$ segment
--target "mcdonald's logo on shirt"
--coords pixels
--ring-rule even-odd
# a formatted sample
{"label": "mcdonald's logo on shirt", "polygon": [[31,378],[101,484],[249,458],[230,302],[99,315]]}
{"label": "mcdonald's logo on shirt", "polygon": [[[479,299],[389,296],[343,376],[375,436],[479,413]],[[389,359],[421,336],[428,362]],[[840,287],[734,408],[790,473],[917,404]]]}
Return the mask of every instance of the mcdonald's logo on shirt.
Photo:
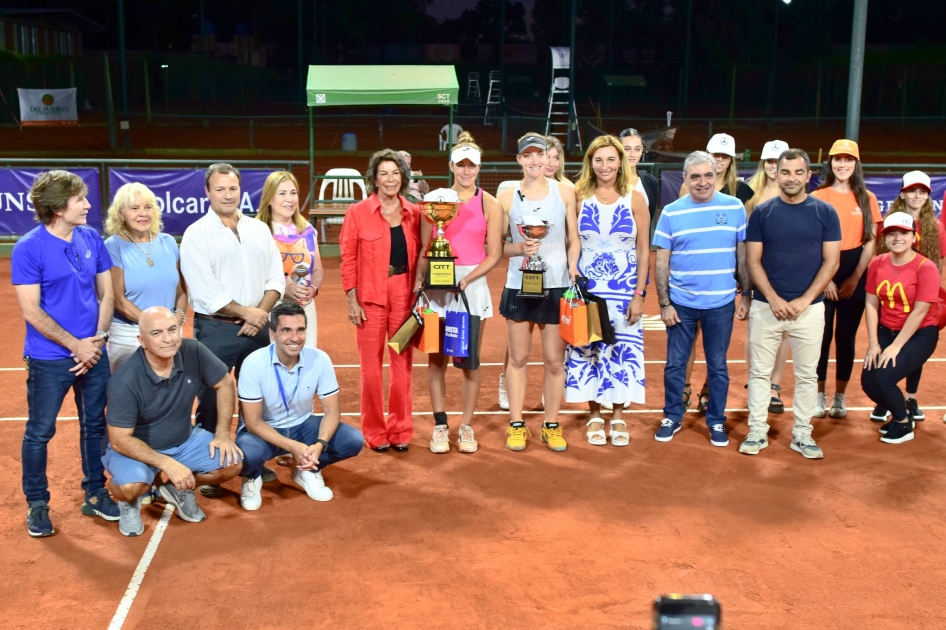
{"label": "mcdonald's logo on shirt", "polygon": [[898,290],[903,304],[903,313],[910,313],[911,307],[907,299],[904,287],[899,281],[891,285],[890,280],[884,280],[877,286],[876,294],[882,303],[886,299],[888,303],[888,308],[895,309],[895,297]]}

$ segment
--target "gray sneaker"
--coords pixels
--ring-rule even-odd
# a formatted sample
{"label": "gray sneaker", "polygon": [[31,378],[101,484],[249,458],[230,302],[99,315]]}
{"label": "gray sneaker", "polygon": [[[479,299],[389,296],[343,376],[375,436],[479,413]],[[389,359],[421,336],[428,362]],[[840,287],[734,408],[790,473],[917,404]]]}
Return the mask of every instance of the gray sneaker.
{"label": "gray sneaker", "polygon": [[808,459],[823,459],[824,455],[823,451],[817,445],[813,439],[809,436],[802,437],[794,437],[790,447],[794,451],[798,452]]}
{"label": "gray sneaker", "polygon": [[145,529],[141,519],[140,512],[143,496],[139,496],[134,503],[129,503],[122,501],[117,502],[120,512],[120,516],[118,524],[119,532],[123,535],[129,537],[135,537],[141,535]]}
{"label": "gray sneaker", "polygon": [[276,473],[273,469],[264,466],[262,470],[261,476],[263,483],[271,483],[277,481],[278,477]]}
{"label": "gray sneaker", "polygon": [[823,392],[818,392],[815,406],[812,414],[814,418],[824,418],[827,413],[827,407],[826,394]]}
{"label": "gray sneaker", "polygon": [[840,419],[846,417],[845,394],[835,393],[832,404],[828,414],[831,418]]}
{"label": "gray sneaker", "polygon": [[761,432],[753,431],[748,435],[739,448],[739,452],[744,454],[755,455],[768,446],[767,435]]}
{"label": "gray sneaker", "polygon": [[159,491],[162,497],[169,503],[175,506],[179,518],[188,522],[201,522],[207,518],[205,513],[197,506],[193,490],[177,490],[171,482],[167,482],[159,487]]}

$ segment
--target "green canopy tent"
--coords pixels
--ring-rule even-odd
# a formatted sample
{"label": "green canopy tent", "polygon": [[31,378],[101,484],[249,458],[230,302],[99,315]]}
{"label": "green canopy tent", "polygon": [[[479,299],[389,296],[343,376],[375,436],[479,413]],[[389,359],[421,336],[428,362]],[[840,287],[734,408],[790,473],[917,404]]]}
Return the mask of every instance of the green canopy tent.
{"label": "green canopy tent", "polygon": [[459,88],[454,66],[402,65],[376,66],[350,65],[330,66],[309,66],[306,88],[306,95],[309,112],[309,132],[310,192],[314,204],[314,137],[313,112],[316,107],[383,105],[442,105],[448,107],[449,115],[448,140],[448,154],[452,151],[453,135],[453,105],[457,103]]}

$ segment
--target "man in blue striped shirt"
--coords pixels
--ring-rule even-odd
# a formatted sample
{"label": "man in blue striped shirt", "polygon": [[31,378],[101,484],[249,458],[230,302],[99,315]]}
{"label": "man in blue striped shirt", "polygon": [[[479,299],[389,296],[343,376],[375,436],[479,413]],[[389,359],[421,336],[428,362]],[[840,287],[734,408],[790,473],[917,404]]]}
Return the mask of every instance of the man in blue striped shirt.
{"label": "man in blue striped shirt", "polygon": [[715,159],[709,154],[698,150],[689,155],[684,164],[684,178],[690,194],[666,206],[658,219],[653,241],[657,249],[655,275],[662,321],[667,325],[668,341],[667,362],[664,376],[665,392],[664,418],[655,435],[657,441],[668,442],[679,431],[684,411],[683,394],[686,366],[698,327],[702,328],[704,352],[706,357],[709,395],[706,417],[711,444],[723,447],[729,443],[725,428],[725,412],[729,383],[726,357],[732,332],[734,313],[739,320],[746,319],[749,301],[744,297],[736,310],[737,276],[744,293],[751,289],[745,263],[746,212],[741,200],[717,191]]}

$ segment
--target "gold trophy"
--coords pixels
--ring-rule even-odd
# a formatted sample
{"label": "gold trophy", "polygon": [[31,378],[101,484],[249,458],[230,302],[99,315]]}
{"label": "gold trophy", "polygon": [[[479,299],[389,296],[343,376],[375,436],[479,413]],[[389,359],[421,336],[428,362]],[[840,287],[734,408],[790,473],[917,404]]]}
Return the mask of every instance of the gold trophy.
{"label": "gold trophy", "polygon": [[444,237],[444,226],[448,224],[456,217],[460,204],[456,191],[449,189],[437,189],[426,194],[423,201],[419,203],[424,218],[436,228],[435,232],[436,238],[432,239],[424,256],[429,259],[429,265],[427,277],[427,288],[434,289],[457,289],[455,270],[455,259],[450,244]]}
{"label": "gold trophy", "polygon": [[[544,274],[547,267],[543,258],[537,254],[523,258],[522,266],[522,277],[521,290],[516,296],[526,298],[547,298],[549,294],[548,290],[544,288]],[[540,241],[548,236],[551,224],[545,220],[539,224],[518,224],[518,230],[525,240]]]}

